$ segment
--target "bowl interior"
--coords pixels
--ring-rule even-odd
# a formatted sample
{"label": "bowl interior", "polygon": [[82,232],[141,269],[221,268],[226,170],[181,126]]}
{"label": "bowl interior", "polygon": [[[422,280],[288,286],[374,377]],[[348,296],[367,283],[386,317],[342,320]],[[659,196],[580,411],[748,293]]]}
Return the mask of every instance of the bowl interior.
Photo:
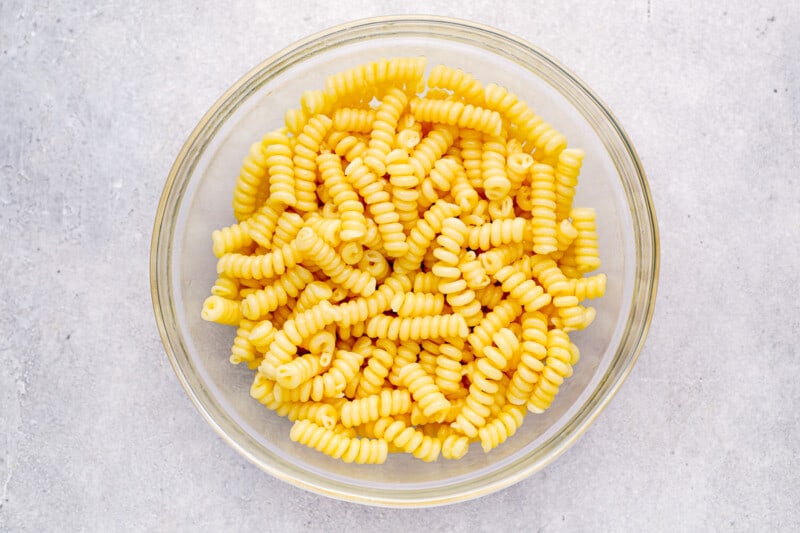
{"label": "bowl interior", "polygon": [[[176,370],[204,415],[243,454],[273,474],[304,487],[335,496],[376,503],[448,501],[501,486],[553,458],[581,427],[575,418],[598,402],[598,387],[609,378],[609,367],[618,362],[620,342],[630,333],[632,305],[637,288],[637,243],[641,238],[630,199],[630,177],[621,177],[620,157],[627,155],[619,140],[598,133],[597,124],[604,119],[591,107],[592,103],[547,59],[493,34],[470,34],[456,27],[433,27],[426,25],[376,26],[369,31],[346,30],[288,50],[255,70],[223,98],[190,142],[176,166],[176,177],[164,214],[161,252],[170,264],[159,290],[169,301],[164,310]],[[586,151],[575,203],[597,209],[602,271],[609,275],[606,297],[592,303],[597,309],[597,319],[587,330],[570,334],[582,353],[573,377],[565,382],[550,409],[541,415],[529,414],[518,433],[488,455],[475,444],[464,459],[425,464],[405,454],[392,456],[383,466],[346,465],[288,440],[291,423],[271,412],[248,395],[254,372],[227,362],[235,329],[208,323],[200,319],[200,308],[216,277],[210,238],[212,230],[234,223],[230,201],[241,163],[250,145],[267,132],[281,126],[286,109],[298,107],[302,90],[323,88],[327,76],[375,58],[425,55],[429,69],[440,63],[465,70],[485,84],[492,82],[509,88],[567,137],[570,145]]]}

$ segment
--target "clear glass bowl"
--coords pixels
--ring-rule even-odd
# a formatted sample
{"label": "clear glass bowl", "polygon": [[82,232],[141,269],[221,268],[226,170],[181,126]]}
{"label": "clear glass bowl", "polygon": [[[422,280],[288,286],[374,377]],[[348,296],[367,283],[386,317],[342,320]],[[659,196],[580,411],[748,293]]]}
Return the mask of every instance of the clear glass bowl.
{"label": "clear glass bowl", "polygon": [[[336,27],[296,43],[263,62],[230,88],[202,119],[184,145],[168,177],[158,209],[151,248],[151,289],[156,319],[168,357],[182,385],[203,416],[221,437],[249,460],[272,475],[303,488],[337,498],[375,505],[414,506],[444,504],[479,496],[516,483],[550,463],[576,441],[614,395],[630,371],[642,347],[653,311],[658,274],[658,240],[655,216],[644,172],[629,139],[607,108],[581,81],[546,53],[517,38],[491,28],[453,19],[409,16],[368,19]],[[596,303],[597,319],[588,329],[572,336],[583,354],[573,377],[566,381],[551,408],[542,415],[529,415],[516,435],[487,455],[476,444],[463,460],[424,463],[405,454],[393,455],[383,466],[346,465],[289,440],[290,422],[276,415],[248,396],[253,373],[227,362],[234,329],[202,321],[199,310],[216,277],[210,238],[211,230],[233,223],[230,200],[240,165],[251,143],[282,124],[284,111],[297,106],[303,90],[323,88],[325,76],[380,57],[427,56],[428,69],[441,63],[470,72],[485,84],[493,81],[513,91],[568,137],[570,145],[583,148],[586,154],[575,203],[597,208],[602,269],[608,276],[607,295]]]}

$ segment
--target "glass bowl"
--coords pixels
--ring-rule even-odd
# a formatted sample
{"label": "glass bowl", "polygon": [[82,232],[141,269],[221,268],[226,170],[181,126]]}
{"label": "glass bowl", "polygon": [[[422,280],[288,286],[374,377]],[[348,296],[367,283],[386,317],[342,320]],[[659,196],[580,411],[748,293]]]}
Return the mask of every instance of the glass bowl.
{"label": "glass bowl", "polygon": [[[170,171],[158,208],[151,248],[151,290],[157,324],[173,369],[198,410],[220,436],[251,462],[274,476],[305,489],[344,500],[387,506],[418,506],[444,504],[480,496],[516,483],[550,463],[576,441],[611,399],[628,375],[643,345],[654,307],[658,268],[657,225],[645,175],[632,144],[612,114],[584,84],[548,54],[515,37],[487,27],[459,20],[422,16],[372,18],[338,26],[305,39],[272,56],[239,80],[213,105],[187,140]],[[381,57],[416,56],[426,56],[428,69],[440,63],[468,71],[485,84],[494,82],[517,94],[567,137],[569,144],[587,152],[574,204],[596,208],[602,270],[609,276],[606,296],[594,303],[598,314],[590,328],[570,335],[583,354],[572,378],[566,380],[550,409],[540,415],[529,414],[517,434],[487,455],[476,444],[462,460],[424,463],[406,454],[392,454],[384,465],[353,465],[334,460],[288,439],[291,422],[274,414],[249,396],[252,372],[228,363],[234,328],[203,322],[199,313],[216,275],[210,237],[212,230],[233,223],[230,200],[239,168],[250,144],[281,124],[286,109],[297,107],[303,90],[323,88],[326,76]]]}

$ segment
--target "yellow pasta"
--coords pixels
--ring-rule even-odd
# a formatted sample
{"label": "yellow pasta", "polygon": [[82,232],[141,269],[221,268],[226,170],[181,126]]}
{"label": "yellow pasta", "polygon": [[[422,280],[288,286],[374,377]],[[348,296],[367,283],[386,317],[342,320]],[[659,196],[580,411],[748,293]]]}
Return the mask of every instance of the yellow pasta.
{"label": "yellow pasta", "polygon": [[376,280],[367,273],[358,271],[346,264],[331,246],[326,243],[310,228],[303,228],[297,236],[297,249],[304,257],[319,266],[331,279],[335,283],[346,289],[351,289],[360,294],[368,296],[375,292]]}
{"label": "yellow pasta", "polygon": [[600,262],[598,248],[598,240],[596,230],[596,215],[594,209],[590,208],[575,208],[570,211],[570,215],[572,222],[578,233],[575,239],[572,243],[573,252],[575,257],[575,264],[580,272],[588,272],[600,267]]}
{"label": "yellow pasta", "polygon": [[358,464],[379,464],[385,462],[388,451],[388,446],[386,440],[376,439],[367,439],[351,438],[322,427],[307,419],[296,421],[290,433],[290,439],[313,448],[334,458],[340,458],[347,463],[354,462]]}
{"label": "yellow pasta", "polygon": [[364,368],[356,390],[355,396],[360,398],[379,393],[383,387],[394,361],[394,353],[380,348],[375,348],[371,353]]}
{"label": "yellow pasta", "polygon": [[201,310],[201,318],[236,327],[228,359],[255,371],[249,394],[264,406],[294,422],[289,438],[335,458],[363,464],[382,464],[390,453],[404,453],[424,461],[463,458],[474,441],[487,453],[515,435],[528,413],[540,413],[549,407],[581,356],[569,333],[590,326],[598,311],[585,301],[604,296],[609,281],[605,274],[587,275],[601,266],[595,210],[573,205],[578,178],[585,155],[513,93],[492,83],[485,86],[468,72],[445,65],[434,66],[426,80],[424,57],[376,60],[327,77],[323,87],[302,92],[297,108],[286,110],[283,126],[251,145],[233,190],[233,224],[214,230],[210,238],[218,276]]}
{"label": "yellow pasta", "polygon": [[383,180],[378,178],[364,163],[361,158],[357,158],[346,167],[345,173],[366,204],[368,209],[380,232],[383,246],[389,256],[394,257],[401,257],[407,253],[408,247],[405,234],[394,205],[390,201],[391,197],[384,189]]}
{"label": "yellow pasta", "polygon": [[392,390],[384,389],[377,393],[354,400],[345,402],[340,407],[340,416],[342,424],[346,427],[354,427],[381,418],[410,412],[412,403],[410,391],[401,389]]}
{"label": "yellow pasta", "polygon": [[427,81],[428,87],[446,89],[451,91],[456,95],[462,97],[466,102],[479,105],[483,104],[484,98],[484,91],[481,83],[470,74],[465,72],[460,69],[456,69],[445,65],[439,65],[432,69]]}
{"label": "yellow pasta", "polygon": [[290,206],[296,203],[294,176],[294,164],[292,158],[291,142],[283,131],[278,130],[268,134],[264,137],[266,164],[269,170],[269,197],[274,201]]}
{"label": "yellow pasta", "polygon": [[[249,237],[260,246],[268,249],[272,249],[272,239],[279,219],[285,208],[284,204],[277,202],[270,198],[246,221],[246,226]],[[228,250],[226,252],[232,252],[238,250]]]}
{"label": "yellow pasta", "polygon": [[420,98],[410,100],[411,111],[415,119],[421,122],[434,122],[482,132],[491,135],[499,135],[502,130],[502,120],[500,114],[494,111],[455,100],[444,100]]}
{"label": "yellow pasta", "polygon": [[396,209],[399,221],[406,233],[415,225],[418,218],[418,207],[419,193],[417,189],[419,182],[409,161],[408,153],[403,149],[395,149],[386,155],[386,170],[389,175],[389,181],[391,188],[392,202]]}
{"label": "yellow pasta", "polygon": [[266,180],[267,168],[270,164],[269,153],[265,153],[265,148],[270,139],[266,137],[263,141],[252,144],[248,154],[244,161],[235,187],[232,205],[235,218],[240,221],[247,219],[257,208],[259,190],[269,184]]}
{"label": "yellow pasta", "polygon": [[300,212],[311,212],[317,210],[316,180],[317,171],[316,159],[321,143],[332,124],[332,120],[328,116],[320,114],[311,118],[297,137],[294,146],[294,176],[295,200],[294,207]]}
{"label": "yellow pasta", "polygon": [[383,175],[386,170],[386,157],[395,145],[395,138],[398,120],[408,104],[408,98],[405,92],[398,88],[391,88],[383,97],[379,107],[375,114],[375,119],[372,124],[369,146],[364,158],[364,163],[378,175]]}
{"label": "yellow pasta", "polygon": [[258,320],[270,312],[287,303],[290,297],[297,297],[302,289],[314,280],[313,275],[306,269],[298,265],[288,271],[271,285],[263,289],[255,291],[244,298],[241,304],[241,311],[243,316],[250,320]]}
{"label": "yellow pasta", "polygon": [[370,109],[348,108],[338,108],[333,115],[333,125],[338,131],[365,132],[370,133],[376,114],[374,110]]}
{"label": "yellow pasta", "polygon": [[237,252],[249,246],[253,241],[249,233],[248,221],[244,221],[212,232],[213,252],[217,259],[226,253]]}
{"label": "yellow pasta", "polygon": [[555,180],[552,167],[545,164],[537,164],[532,167],[531,203],[533,251],[537,254],[545,255],[558,251],[558,245],[556,223],[556,207]]}
{"label": "yellow pasta", "polygon": [[391,302],[391,309],[401,317],[428,316],[441,314],[443,312],[445,299],[442,294],[436,294],[421,292],[410,292],[403,294],[399,293],[395,295]]}
{"label": "yellow pasta", "polygon": [[205,320],[227,325],[238,325],[242,318],[241,307],[237,301],[224,298],[215,295],[211,295],[204,301],[201,316]]}

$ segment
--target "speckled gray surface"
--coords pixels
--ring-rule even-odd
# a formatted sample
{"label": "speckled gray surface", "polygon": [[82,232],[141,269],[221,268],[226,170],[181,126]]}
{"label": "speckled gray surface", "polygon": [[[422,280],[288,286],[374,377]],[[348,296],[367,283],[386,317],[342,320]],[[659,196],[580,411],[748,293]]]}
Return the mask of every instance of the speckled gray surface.
{"label": "speckled gray surface", "polygon": [[[213,2],[197,8],[190,2],[150,3],[132,0],[87,7],[71,2],[9,1],[0,3],[0,263],[4,299],[0,319],[0,530],[243,530],[375,530],[488,531],[496,528],[549,531],[797,530],[800,526],[800,361],[798,357],[800,262],[800,11],[794,1],[752,3],[711,1],[693,9],[664,1],[608,2],[594,7],[577,2],[458,5],[440,1],[369,2],[351,0],[334,9],[327,2]],[[306,34],[350,19],[382,14],[415,12],[457,16],[493,25],[532,41],[562,60],[606,101],[633,139],[649,177],[661,231],[661,281],[651,333],[638,363],[616,398],[579,442],[551,466],[511,488],[470,502],[432,509],[401,510],[369,508],[316,496],[273,479],[242,459],[206,425],[181,388],[165,356],[152,315],[148,275],[149,239],[161,187],[182,143],[205,111],[230,84],[262,59]]]}

